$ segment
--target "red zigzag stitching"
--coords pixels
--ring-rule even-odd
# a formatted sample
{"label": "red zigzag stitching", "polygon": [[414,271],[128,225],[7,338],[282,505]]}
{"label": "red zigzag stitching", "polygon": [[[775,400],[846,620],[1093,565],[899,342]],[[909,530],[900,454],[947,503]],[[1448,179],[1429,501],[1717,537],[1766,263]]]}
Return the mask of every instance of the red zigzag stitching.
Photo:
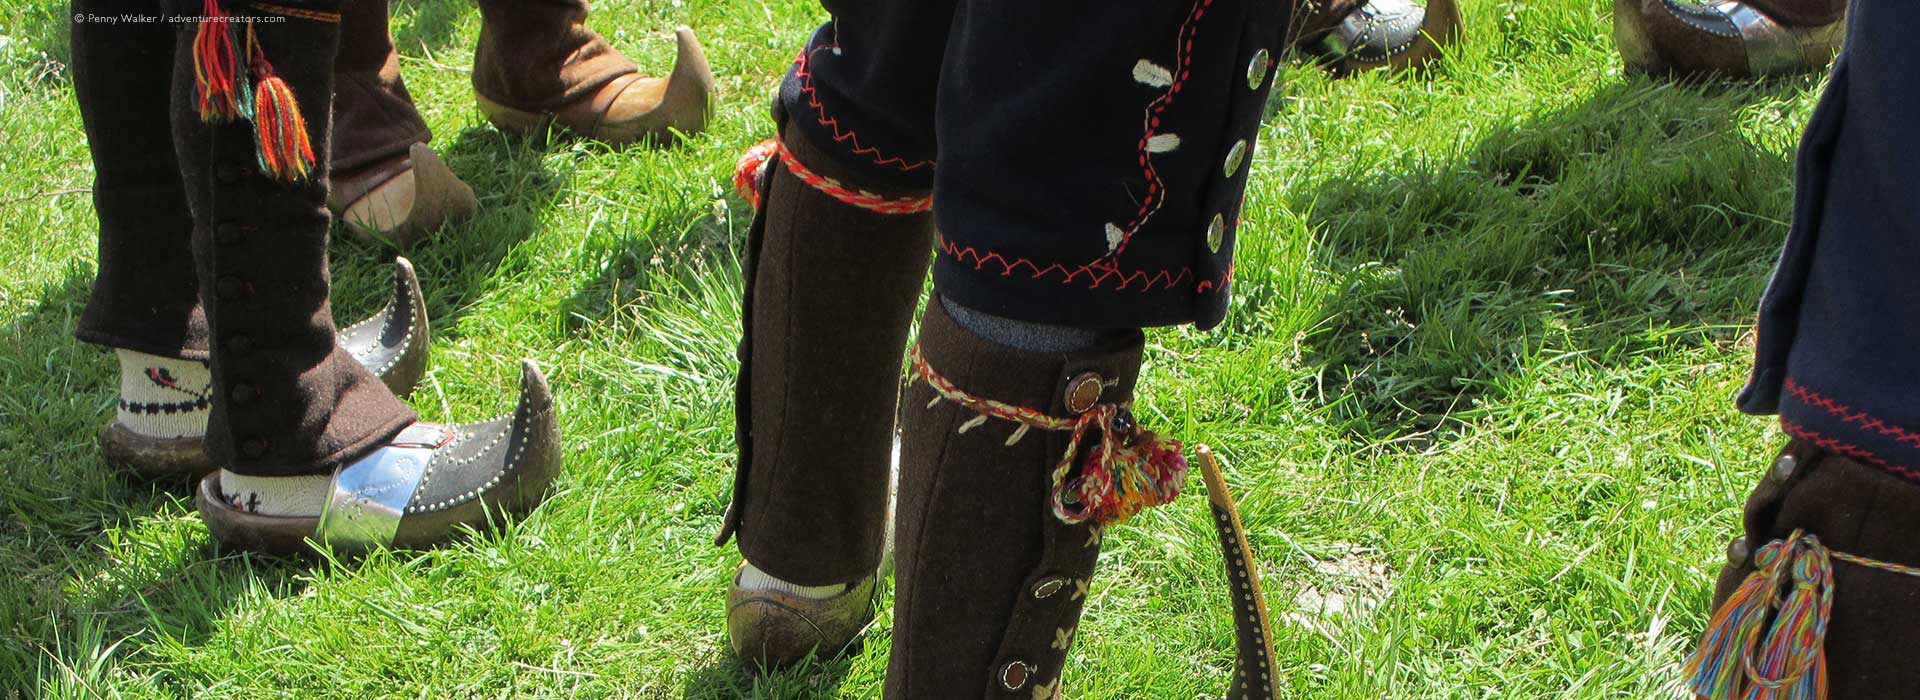
{"label": "red zigzag stitching", "polygon": [[1782,427],[1793,437],[1811,442],[1822,449],[1871,464],[1891,474],[1915,483],[1920,483],[1920,471],[1903,465],[1893,464],[1869,451],[1856,445],[1828,437],[1804,426],[1782,419]]}
{"label": "red zigzag stitching", "polygon": [[1806,404],[1820,409],[1848,423],[1858,425],[1861,429],[1894,438],[1899,442],[1920,448],[1920,436],[1862,411],[1855,410],[1801,384],[1789,377],[1784,380],[1784,388],[1795,398]]}
{"label": "red zigzag stitching", "polygon": [[808,103],[817,113],[816,122],[832,131],[835,143],[851,142],[853,154],[871,157],[877,165],[895,168],[904,172],[909,172],[925,167],[935,167],[934,160],[924,160],[910,163],[902,158],[885,155],[875,148],[864,145],[853,130],[842,128],[837,118],[829,117],[818,97],[817,89],[813,86],[813,75],[809,68],[812,54],[825,50],[838,50],[836,43],[814,49],[810,52],[803,49],[796,59],[795,75],[801,79],[801,90],[806,96]]}
{"label": "red zigzag stitching", "polygon": [[[1016,257],[1010,258],[994,252],[982,254],[975,247],[958,245],[942,236],[940,240],[940,247],[943,253],[964,264],[970,262],[976,270],[984,269],[988,263],[1000,265],[1002,276],[1013,276],[1016,269],[1024,267],[1032,271],[1031,280],[1060,274],[1060,284],[1071,284],[1083,274],[1089,278],[1088,289],[1098,289],[1110,279],[1118,278],[1122,283],[1111,291],[1123,291],[1136,282],[1144,282],[1139,292],[1153,291],[1157,287],[1170,289],[1195,277],[1191,267],[1183,267],[1178,270],[1166,269],[1151,273],[1141,270],[1125,272],[1116,267],[1102,267],[1090,264],[1070,267],[1057,263],[1042,266],[1029,259]],[[1233,269],[1230,265],[1218,283],[1213,280],[1201,280],[1195,290],[1202,293],[1221,288],[1231,279]]]}

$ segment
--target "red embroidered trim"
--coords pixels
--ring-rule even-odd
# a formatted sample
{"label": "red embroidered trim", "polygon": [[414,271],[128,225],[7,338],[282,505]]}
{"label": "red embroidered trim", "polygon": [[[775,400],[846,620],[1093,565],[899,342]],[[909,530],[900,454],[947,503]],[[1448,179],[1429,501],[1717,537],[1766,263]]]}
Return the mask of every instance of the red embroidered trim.
{"label": "red embroidered trim", "polygon": [[1201,280],[1196,286],[1196,293],[1203,294],[1219,289],[1224,290],[1231,282],[1235,269],[1235,265],[1230,263],[1223,274],[1221,279],[1217,285],[1214,280]]}
{"label": "red embroidered trim", "polygon": [[1102,260],[1116,259],[1124,251],[1134,235],[1163,206],[1165,185],[1153,163],[1150,142],[1160,125],[1162,116],[1189,77],[1197,23],[1214,0],[1197,0],[1177,34],[1173,79],[1167,90],[1150,103],[1143,117],[1143,133],[1138,143],[1138,160],[1148,184],[1148,190],[1133,220],[1124,229],[1120,240]]}
{"label": "red embroidered trim", "polygon": [[904,172],[909,172],[922,168],[933,168],[936,161],[928,160],[910,162],[898,157],[886,156],[879,149],[864,145],[854,130],[842,128],[837,118],[828,116],[813,84],[813,74],[809,68],[812,54],[825,50],[839,50],[837,43],[807,51],[803,49],[795,61],[795,74],[801,81],[800,90],[806,97],[809,106],[815,110],[817,123],[828,128],[833,134],[834,142],[851,144],[853,154],[871,157],[876,165],[894,168]]}
{"label": "red embroidered trim", "polygon": [[801,163],[783,143],[779,143],[777,152],[782,163],[799,179],[818,190],[844,203],[883,214],[915,214],[930,211],[932,207],[932,196],[897,199],[849,187],[833,178],[816,173]]}
{"label": "red embroidered trim", "polygon": [[1896,476],[1920,484],[1920,470],[1903,465],[1892,463],[1864,448],[1826,436],[1805,426],[1782,419],[1781,423],[1784,430],[1793,437],[1810,442],[1824,450],[1845,456],[1852,459],[1870,464]]}
{"label": "red embroidered trim", "polygon": [[1920,434],[1916,434],[1868,414],[1836,401],[1805,386],[1788,377],[1784,381],[1783,386],[1790,395],[1806,404],[1820,409],[1848,423],[1857,425],[1860,429],[1893,438],[1899,442],[1920,448]]}
{"label": "red embroidered trim", "polygon": [[[975,247],[958,245],[941,235],[939,243],[940,250],[957,262],[970,265],[976,270],[983,270],[990,264],[1000,266],[1000,275],[1010,277],[1022,268],[1030,271],[1029,280],[1058,276],[1061,285],[1074,284],[1084,276],[1087,289],[1098,289],[1111,280],[1119,279],[1120,285],[1109,288],[1113,291],[1124,291],[1136,283],[1143,285],[1137,290],[1144,293],[1158,288],[1172,289],[1193,279],[1195,275],[1191,267],[1172,268],[1151,272],[1142,270],[1124,271],[1116,263],[1099,261],[1070,267],[1060,263],[1040,264],[1027,258],[1005,256],[996,252],[981,252]],[[1231,278],[1233,267],[1229,266],[1218,281],[1201,279],[1195,286],[1196,292],[1203,293],[1224,289]]]}

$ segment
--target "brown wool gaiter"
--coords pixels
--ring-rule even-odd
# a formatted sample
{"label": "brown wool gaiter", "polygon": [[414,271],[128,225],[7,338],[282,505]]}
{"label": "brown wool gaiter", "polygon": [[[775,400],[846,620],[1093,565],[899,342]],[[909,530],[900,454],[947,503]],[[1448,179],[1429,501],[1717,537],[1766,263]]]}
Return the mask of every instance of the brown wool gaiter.
{"label": "brown wool gaiter", "polygon": [[[261,49],[241,78],[254,81],[267,74],[285,83],[303,119],[314,159],[306,176],[287,178],[267,173],[253,117],[207,124],[197,110],[192,24],[182,26],[172,83],[173,142],[184,178],[193,220],[192,246],[194,266],[210,326],[212,401],[206,444],[215,464],[238,474],[265,476],[326,474],[374,449],[414,420],[416,414],[335,342],[337,333],[329,307],[327,179],[333,66],[339,24],[325,19],[336,6],[307,3],[286,19],[253,23],[253,44]],[[252,90],[255,96],[269,94],[264,79]]]}
{"label": "brown wool gaiter", "polygon": [[585,24],[590,9],[587,0],[478,0],[483,21],[472,74],[474,87],[480,95],[501,104],[527,111],[552,110],[587,97],[613,79],[636,70],[634,65]]}
{"label": "brown wool gaiter", "polygon": [[331,170],[338,177],[406,155],[413,144],[428,142],[432,136],[404,83],[389,29],[389,9],[387,0],[346,0],[341,9],[340,43],[334,64],[334,137]]}
{"label": "brown wool gaiter", "polygon": [[899,201],[925,197],[927,192],[889,192],[839,168],[792,127],[782,131],[788,154],[767,162],[760,212],[750,237],[741,382],[736,410],[741,451],[732,514],[743,556],[762,571],[788,582],[808,586],[850,583],[872,575],[880,562],[898,393],[908,328],[931,260],[933,233],[930,213],[883,213],[845,202],[795,174],[795,168]]}
{"label": "brown wool gaiter", "polygon": [[[99,270],[86,308],[76,326],[79,340],[165,357],[202,360],[207,358],[206,318],[200,302],[190,247],[192,221],[186,210],[186,196],[173,150],[164,146],[171,138],[168,116],[176,31],[166,23],[72,23],[72,53],[74,85],[95,169],[93,196],[99,223]],[[71,7],[75,15],[114,14],[128,11],[123,5],[95,0],[76,0]]]}
{"label": "brown wool gaiter", "polygon": [[[902,450],[898,513],[895,614],[885,696],[889,700],[963,700],[1051,698],[1059,686],[1100,549],[1102,529],[1094,523],[1068,524],[1054,514],[1049,498],[1053,469],[1067,452],[1068,433],[1025,429],[946,399],[925,379],[915,376],[901,402]],[[1132,400],[1145,337],[1135,328],[1094,334],[988,318],[941,303],[930,303],[921,325],[917,348],[927,367],[965,394],[1042,412],[1057,419],[1073,419],[1096,404],[1124,404]],[[1076,350],[1029,350],[1007,344],[1057,348],[1089,340],[1093,345]]]}

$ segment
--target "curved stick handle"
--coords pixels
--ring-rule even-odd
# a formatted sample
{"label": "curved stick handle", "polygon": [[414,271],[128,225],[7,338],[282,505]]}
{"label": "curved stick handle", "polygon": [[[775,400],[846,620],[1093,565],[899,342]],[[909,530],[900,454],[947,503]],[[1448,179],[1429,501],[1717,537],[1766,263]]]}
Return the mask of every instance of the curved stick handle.
{"label": "curved stick handle", "polygon": [[1226,696],[1230,700],[1272,700],[1278,696],[1278,676],[1267,607],[1262,591],[1259,573],[1234,501],[1225,484],[1218,458],[1207,445],[1196,445],[1195,450],[1208,493],[1209,505],[1227,566],[1236,636],[1237,653],[1235,679]]}

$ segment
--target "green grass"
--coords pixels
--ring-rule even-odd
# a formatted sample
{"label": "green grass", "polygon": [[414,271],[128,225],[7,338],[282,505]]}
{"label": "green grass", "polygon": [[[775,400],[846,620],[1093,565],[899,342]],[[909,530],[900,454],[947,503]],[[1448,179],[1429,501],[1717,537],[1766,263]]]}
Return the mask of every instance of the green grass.
{"label": "green grass", "polygon": [[[1747,327],[1789,216],[1793,144],[1819,89],[1819,79],[1691,88],[1622,74],[1603,0],[1509,0],[1468,4],[1469,41],[1428,78],[1369,75],[1337,83],[1304,65],[1289,70],[1254,160],[1232,316],[1217,332],[1152,332],[1141,410],[1172,433],[1222,450],[1267,575],[1286,694],[1302,698],[1646,698],[1672,695],[1682,653],[1704,625],[1710,584],[1745,490],[1781,438],[1771,424],[1730,408],[1750,355]],[[505,138],[473,109],[467,75],[478,15],[460,0],[399,1],[394,26],[408,81],[452,166],[481,193],[483,214],[415,253],[435,326],[434,369],[412,402],[427,419],[466,420],[506,409],[517,357],[546,367],[563,406],[568,466],[551,501],[523,523],[441,551],[319,566],[213,552],[185,491],[123,481],[101,464],[91,438],[115,399],[112,357],[69,338],[94,270],[90,168],[66,67],[66,7],[28,0],[0,2],[0,470],[0,698],[294,697],[873,698],[881,687],[891,617],[881,614],[863,649],[842,660],[757,679],[725,650],[722,592],[737,555],[709,544],[728,499],[739,250],[750,212],[728,186],[734,155],[770,131],[766,97],[821,10],[806,0],[603,0],[592,22],[647,69],[664,70],[674,23],[698,27],[720,79],[713,129],[667,151]],[[1199,497],[1143,516],[1112,535],[1068,676],[1073,699],[1210,697],[1225,685],[1231,649],[1220,571]],[[338,316],[354,318],[376,307],[390,249],[341,239],[332,246]]]}

